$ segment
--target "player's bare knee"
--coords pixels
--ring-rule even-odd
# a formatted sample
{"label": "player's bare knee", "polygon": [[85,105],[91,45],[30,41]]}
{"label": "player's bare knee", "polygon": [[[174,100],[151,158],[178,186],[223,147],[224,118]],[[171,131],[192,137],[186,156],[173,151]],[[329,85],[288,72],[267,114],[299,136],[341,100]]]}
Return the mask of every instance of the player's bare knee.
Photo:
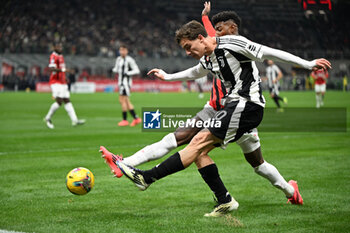
{"label": "player's bare knee", "polygon": [[264,159],[263,159],[260,147],[254,151],[249,153],[245,153],[245,158],[250,165],[254,168],[259,166],[264,163]]}
{"label": "player's bare knee", "polygon": [[201,153],[205,148],[206,144],[209,144],[209,140],[208,140],[210,136],[210,132],[208,131],[204,131],[199,133],[194,136],[189,145],[189,147],[196,151],[198,152],[196,153]]}

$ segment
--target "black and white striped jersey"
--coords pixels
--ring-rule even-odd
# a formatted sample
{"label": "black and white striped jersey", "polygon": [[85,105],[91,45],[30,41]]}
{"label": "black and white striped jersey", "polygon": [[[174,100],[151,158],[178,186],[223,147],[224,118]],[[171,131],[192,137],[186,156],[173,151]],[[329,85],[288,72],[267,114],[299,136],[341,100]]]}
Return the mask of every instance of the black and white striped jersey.
{"label": "black and white striped jersey", "polygon": [[131,81],[130,77],[134,75],[136,75],[140,73],[140,71],[134,59],[128,55],[124,58],[120,56],[116,59],[116,60],[114,68],[112,70],[113,72],[118,73],[118,85],[131,85]]}
{"label": "black and white striped jersey", "polygon": [[254,61],[261,61],[263,55],[261,51],[262,45],[252,42],[243,36],[233,35],[217,37],[217,46],[213,53],[200,59],[200,63],[204,69],[211,71],[217,78],[221,79],[225,86],[227,91],[227,101],[231,102],[243,98],[264,107],[265,105],[265,100],[262,94],[261,85],[261,81],[258,70]]}
{"label": "black and white striped jersey", "polygon": [[268,84],[269,88],[274,88],[272,87],[278,86],[278,82],[276,83],[273,82],[277,79],[279,72],[281,72],[277,65],[273,64],[274,65],[270,65],[266,67],[266,75],[268,80]]}

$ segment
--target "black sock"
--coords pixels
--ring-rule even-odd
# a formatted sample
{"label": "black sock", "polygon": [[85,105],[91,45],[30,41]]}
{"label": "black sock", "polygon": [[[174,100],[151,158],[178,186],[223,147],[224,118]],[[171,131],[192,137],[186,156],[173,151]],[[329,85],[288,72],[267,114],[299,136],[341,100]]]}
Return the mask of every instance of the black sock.
{"label": "black sock", "polygon": [[130,113],[135,120],[137,117],[136,113],[135,113],[134,109],[128,111],[130,112]]}
{"label": "black sock", "polygon": [[283,98],[279,96],[277,96],[278,100],[283,101]]}
{"label": "black sock", "polygon": [[219,203],[226,203],[231,201],[231,197],[228,192],[222,181],[218,172],[218,170],[216,164],[212,164],[205,167],[198,169],[199,172],[204,180],[208,185],[213,192],[217,199]]}
{"label": "black sock", "polygon": [[276,96],[274,97],[273,98],[273,99],[277,106],[277,108],[280,108],[281,107],[279,103],[278,97]]}
{"label": "black sock", "polygon": [[158,180],[168,175],[175,173],[184,169],[185,169],[182,163],[180,156],[178,152],[171,156],[160,164],[150,170],[144,171],[143,175],[146,183],[150,184],[157,180]]}
{"label": "black sock", "polygon": [[127,118],[127,113],[128,112],[124,111],[122,113],[123,120],[126,120]]}

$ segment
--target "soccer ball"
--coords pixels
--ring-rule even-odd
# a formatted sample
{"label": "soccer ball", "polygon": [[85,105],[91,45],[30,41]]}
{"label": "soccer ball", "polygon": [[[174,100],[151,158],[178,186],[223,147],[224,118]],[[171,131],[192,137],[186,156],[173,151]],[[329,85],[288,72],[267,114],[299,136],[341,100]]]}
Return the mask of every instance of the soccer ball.
{"label": "soccer ball", "polygon": [[86,194],[93,188],[94,184],[94,177],[93,173],[89,170],[85,168],[81,167],[77,167],[79,168],[75,168],[69,172],[66,178],[66,185],[69,191],[74,194],[78,195],[82,195]]}

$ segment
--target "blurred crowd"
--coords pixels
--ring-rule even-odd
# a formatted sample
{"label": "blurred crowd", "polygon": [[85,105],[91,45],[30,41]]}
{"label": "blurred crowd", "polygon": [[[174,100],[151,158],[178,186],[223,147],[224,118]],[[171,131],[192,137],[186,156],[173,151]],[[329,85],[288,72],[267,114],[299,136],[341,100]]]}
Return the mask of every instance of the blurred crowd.
{"label": "blurred crowd", "polygon": [[159,56],[159,57],[176,55],[172,51],[178,51],[174,42],[173,35],[179,23],[176,15],[169,12],[165,12],[155,8],[150,3],[153,1],[139,1],[135,0],[121,1],[105,1],[101,2],[95,1],[72,0],[72,1],[24,1],[10,1],[6,7],[12,11],[6,12],[9,17],[1,17],[0,52],[21,53],[48,53],[54,41],[63,41],[66,54],[79,54],[109,56],[115,56],[117,49],[121,43],[125,43],[130,46],[131,53],[134,55],[147,56]]}
{"label": "blurred crowd", "polygon": [[[126,1],[122,0],[90,1],[77,0],[63,1],[45,0],[29,1],[19,0],[17,1],[9,1],[2,5],[0,21],[0,53],[49,53],[53,42],[58,40],[64,43],[64,54],[80,54],[113,57],[117,56],[117,49],[121,43],[129,45],[130,51],[133,56],[162,57],[185,56],[174,40],[174,33],[179,26],[190,19],[200,20],[201,4],[198,4],[198,15],[186,15],[186,8],[181,12],[167,9],[163,4],[159,5],[156,0],[130,0]],[[343,58],[350,55],[349,33],[350,29],[350,24],[346,17],[346,9],[337,9],[337,14],[330,15],[311,16],[302,20],[264,20],[263,16],[258,19],[254,18],[243,18],[241,34],[255,41],[272,47],[279,48],[296,53],[304,57],[313,57],[313,51],[321,50],[335,58]]]}

